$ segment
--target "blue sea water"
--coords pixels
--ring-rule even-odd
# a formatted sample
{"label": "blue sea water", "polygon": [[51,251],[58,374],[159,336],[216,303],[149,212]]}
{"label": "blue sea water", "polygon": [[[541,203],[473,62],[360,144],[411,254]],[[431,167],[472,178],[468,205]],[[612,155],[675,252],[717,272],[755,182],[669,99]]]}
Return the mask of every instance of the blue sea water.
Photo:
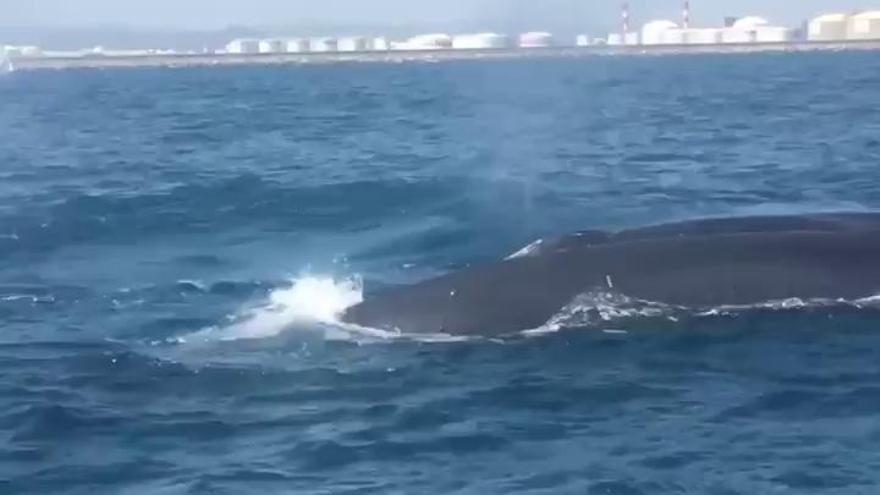
{"label": "blue sea water", "polygon": [[0,85],[0,494],[541,493],[637,494],[878,493],[880,478],[880,318],[876,311],[826,308],[770,309],[682,321],[611,319],[605,328],[501,340],[431,340],[345,332],[327,323],[328,316],[370,292],[502,257],[538,237],[588,228],[618,228],[701,216],[877,209],[880,205],[880,60],[874,52],[566,59],[236,68],[106,70],[10,74]]}

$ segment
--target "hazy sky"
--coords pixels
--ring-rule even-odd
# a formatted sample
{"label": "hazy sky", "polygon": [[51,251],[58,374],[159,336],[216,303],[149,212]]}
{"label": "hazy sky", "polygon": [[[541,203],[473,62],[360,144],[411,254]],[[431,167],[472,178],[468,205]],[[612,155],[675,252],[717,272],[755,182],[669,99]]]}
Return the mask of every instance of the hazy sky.
{"label": "hazy sky", "polygon": [[[571,22],[573,16],[588,16],[590,25],[616,25],[620,0],[0,0],[0,26],[47,26],[88,27],[114,25],[137,27],[151,27],[214,29],[232,24],[269,25],[299,24],[315,21],[335,23],[395,24],[453,24],[466,21],[527,21],[533,19],[539,24],[557,17]],[[880,0],[691,0],[695,24],[716,25],[724,15],[759,14],[778,22],[792,24],[818,13],[880,6]],[[681,0],[631,0],[634,20],[638,22],[657,17],[678,19],[681,8]]]}

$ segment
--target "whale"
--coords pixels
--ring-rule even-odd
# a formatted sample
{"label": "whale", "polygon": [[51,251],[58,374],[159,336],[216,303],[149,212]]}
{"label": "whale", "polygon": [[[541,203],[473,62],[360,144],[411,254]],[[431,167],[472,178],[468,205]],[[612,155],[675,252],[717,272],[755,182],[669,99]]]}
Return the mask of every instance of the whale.
{"label": "whale", "polygon": [[398,332],[496,336],[540,328],[578,297],[586,293],[605,292],[671,306],[697,309],[724,306],[746,306],[774,300],[801,299],[855,300],[880,294],[880,213],[820,213],[816,214],[707,218],[612,231],[586,230],[534,242],[504,258],[409,285],[391,288],[367,295],[362,302],[347,309],[341,317],[344,323]]}

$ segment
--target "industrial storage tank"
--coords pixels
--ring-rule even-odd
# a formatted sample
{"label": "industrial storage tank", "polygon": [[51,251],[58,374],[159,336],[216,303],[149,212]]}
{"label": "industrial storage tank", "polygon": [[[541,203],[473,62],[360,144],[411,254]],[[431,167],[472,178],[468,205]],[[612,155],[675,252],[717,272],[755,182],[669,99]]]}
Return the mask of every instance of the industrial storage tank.
{"label": "industrial storage tank", "polygon": [[722,30],[717,28],[694,28],[683,30],[685,44],[703,45],[720,44],[722,37]]}
{"label": "industrial storage tank", "polygon": [[848,25],[848,38],[859,40],[873,39],[875,40],[880,39],[880,11],[870,11],[857,14],[849,18]]}
{"label": "industrial storage tank", "polygon": [[736,29],[741,29],[746,30],[769,25],[769,21],[763,17],[755,16],[745,16],[747,17],[740,18],[735,21],[731,27],[731,28]]}
{"label": "industrial storage tank", "polygon": [[754,31],[755,35],[755,41],[759,43],[782,43],[792,41],[795,36],[794,30],[790,28],[773,26],[763,26],[758,28]]}
{"label": "industrial storage tank", "polygon": [[620,46],[624,44],[624,38],[622,33],[609,33],[606,42],[607,46]]}
{"label": "industrial storage tank", "polygon": [[451,35],[435,33],[436,34],[427,34],[415,36],[401,43],[395,43],[392,47],[396,50],[438,50],[452,47],[452,39]]}
{"label": "industrial storage tank", "polygon": [[286,41],[286,52],[291,53],[306,53],[310,51],[310,45],[309,40],[301,38],[294,38]]}
{"label": "industrial storage tank", "polygon": [[812,20],[808,26],[808,39],[811,41],[830,41],[845,40],[847,36],[848,15],[844,14],[839,13],[835,14],[829,14],[823,15]]}
{"label": "industrial storage tank", "polygon": [[459,49],[499,49],[508,47],[510,43],[508,36],[495,33],[479,33],[475,34],[456,35],[452,40],[452,48]]}
{"label": "industrial storage tank", "polygon": [[748,16],[737,20],[729,27],[723,30],[721,37],[722,43],[779,43],[791,41],[794,37],[794,31],[789,28],[770,25],[769,21],[761,17],[755,16]]}
{"label": "industrial storage tank", "polygon": [[661,44],[668,45],[681,45],[686,43],[689,30],[687,29],[675,28],[677,29],[669,29],[663,32],[661,36]]}
{"label": "industrial storage tank", "polygon": [[756,41],[756,33],[754,30],[738,29],[732,27],[723,29],[721,37],[722,43],[736,44],[739,43],[752,43]]}
{"label": "industrial storage tank", "polygon": [[267,39],[259,41],[258,48],[259,53],[269,54],[274,53],[282,53],[286,52],[287,47],[286,42],[281,40],[271,39]]}
{"label": "industrial storage tank", "polygon": [[226,52],[232,54],[254,54],[259,53],[260,47],[260,41],[255,39],[235,39],[228,43],[226,47]]}
{"label": "industrial storage tank", "polygon": [[554,42],[553,35],[548,32],[528,32],[520,35],[519,40],[519,46],[525,48],[536,48],[553,46]]}
{"label": "industrial storage tank", "polygon": [[315,52],[336,52],[338,47],[338,41],[334,38],[315,38],[310,40],[310,51]]}
{"label": "industrial storage tank", "polygon": [[664,37],[664,33],[669,30],[678,28],[677,24],[668,20],[656,20],[646,23],[643,27],[641,33],[641,43],[645,45],[656,45],[663,44]]}
{"label": "industrial storage tank", "polygon": [[386,51],[391,49],[391,45],[386,37],[377,37],[372,39],[371,46],[371,50],[382,51]]}
{"label": "industrial storage tank", "polygon": [[576,46],[582,47],[585,46],[590,46],[591,44],[591,40],[589,36],[590,35],[585,35],[581,34],[583,35],[577,35],[576,40]]}
{"label": "industrial storage tank", "polygon": [[734,44],[739,43],[753,43],[757,42],[759,37],[758,30],[770,24],[768,20],[758,16],[747,16],[735,20],[732,25],[724,29],[721,36],[722,42]]}
{"label": "industrial storage tank", "polygon": [[358,52],[367,51],[369,48],[369,44],[367,38],[356,36],[354,37],[350,37],[340,38],[338,42],[338,51],[343,52]]}

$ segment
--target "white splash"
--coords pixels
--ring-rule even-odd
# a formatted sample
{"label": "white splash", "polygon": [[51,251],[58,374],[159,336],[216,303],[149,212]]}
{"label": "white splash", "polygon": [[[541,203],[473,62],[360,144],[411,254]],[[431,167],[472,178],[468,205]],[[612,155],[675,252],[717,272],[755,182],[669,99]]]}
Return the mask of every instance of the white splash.
{"label": "white splash", "polygon": [[[519,333],[528,337],[554,333],[566,328],[582,327],[591,328],[602,327],[613,322],[630,318],[650,318],[665,317],[673,320],[675,311],[680,308],[660,303],[628,297],[622,294],[603,290],[586,292],[577,296],[542,326]],[[612,328],[601,328],[604,333],[626,333],[626,331]],[[608,285],[613,286],[608,279]]]}
{"label": "white splash", "polygon": [[277,289],[270,293],[268,300],[265,304],[245,311],[233,318],[234,323],[222,329],[209,329],[199,333],[206,337],[205,332],[210,332],[222,340],[254,339],[274,336],[297,324],[338,324],[341,316],[346,309],[361,302],[363,298],[362,282],[358,277],[339,281],[329,277],[308,275],[294,279],[289,287]]}

